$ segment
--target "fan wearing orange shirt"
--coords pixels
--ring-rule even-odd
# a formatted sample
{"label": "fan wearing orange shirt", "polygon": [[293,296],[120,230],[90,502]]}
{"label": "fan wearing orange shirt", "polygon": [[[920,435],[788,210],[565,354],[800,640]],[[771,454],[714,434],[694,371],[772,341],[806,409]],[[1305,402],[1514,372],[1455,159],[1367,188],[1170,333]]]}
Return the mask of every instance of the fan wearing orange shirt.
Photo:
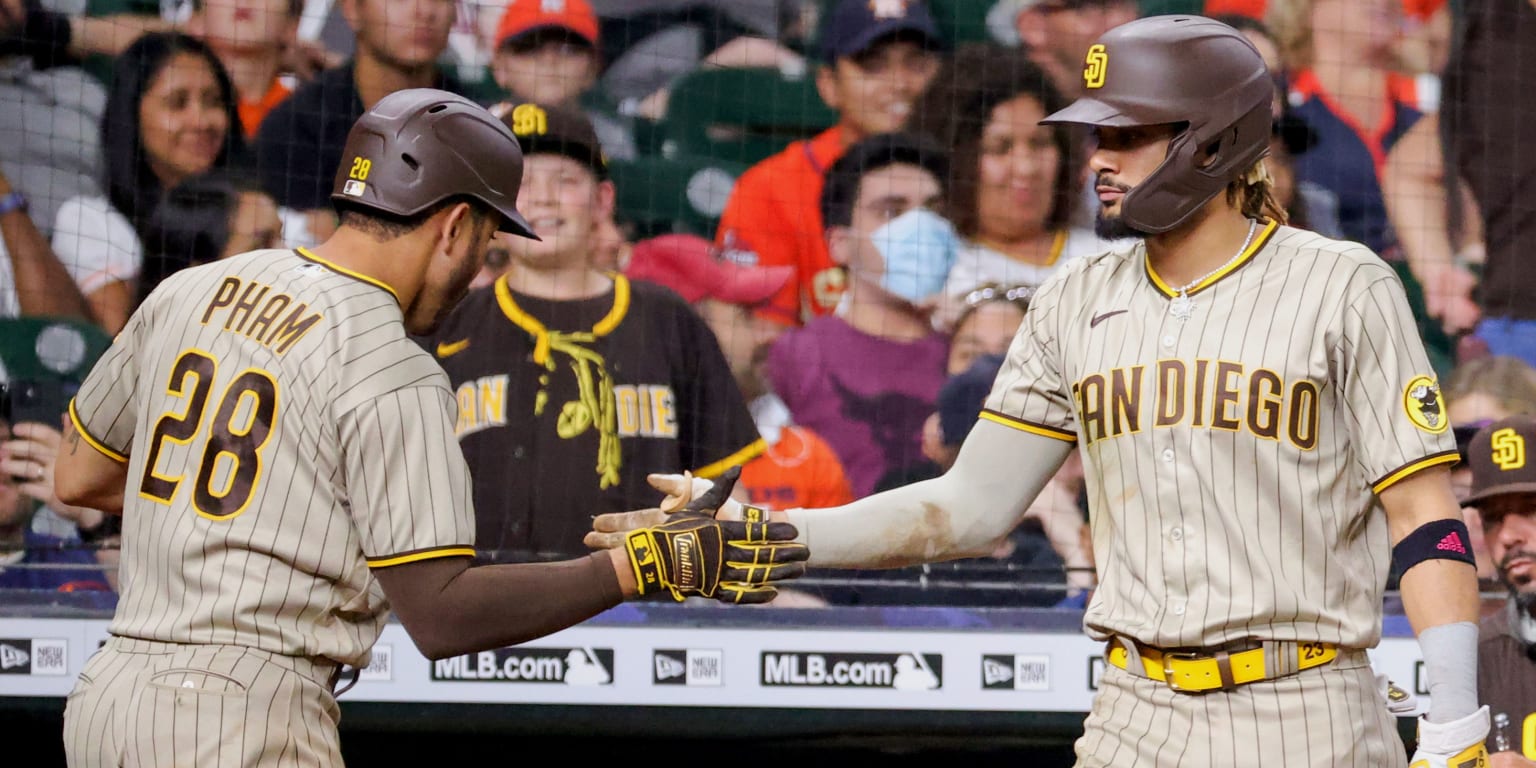
{"label": "fan wearing orange shirt", "polygon": [[195,12],[188,29],[190,33],[203,39],[213,51],[229,75],[238,95],[238,111],[245,137],[253,141],[263,118],[292,92],[282,69],[285,50],[295,42],[304,0],[194,0]]}
{"label": "fan wearing orange shirt", "polygon": [[738,179],[722,215],[716,242],[728,260],[747,265],[794,267],[794,275],[759,312],[782,325],[798,325],[810,318],[831,313],[843,296],[845,281],[841,269],[831,261],[824,239],[819,204],[824,173],[850,145],[867,136],[901,130],[909,124],[914,104],[937,74],[944,41],[926,5],[918,0],[841,0],[831,14],[820,37],[820,65],[816,74],[816,89],[825,103],[839,114],[838,123],[815,137],[795,142],[749,169]]}

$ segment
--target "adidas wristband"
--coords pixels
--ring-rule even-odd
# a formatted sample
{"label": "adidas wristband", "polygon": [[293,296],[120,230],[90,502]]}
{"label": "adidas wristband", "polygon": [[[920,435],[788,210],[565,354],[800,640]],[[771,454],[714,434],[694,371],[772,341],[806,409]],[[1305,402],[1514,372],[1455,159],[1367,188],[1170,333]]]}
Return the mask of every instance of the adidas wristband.
{"label": "adidas wristband", "polygon": [[1393,549],[1393,555],[1399,574],[1404,573],[1421,562],[1433,559],[1445,559],[1467,563],[1475,566],[1475,559],[1469,547],[1470,537],[1466,524],[1461,519],[1441,519],[1426,523],[1403,538]]}

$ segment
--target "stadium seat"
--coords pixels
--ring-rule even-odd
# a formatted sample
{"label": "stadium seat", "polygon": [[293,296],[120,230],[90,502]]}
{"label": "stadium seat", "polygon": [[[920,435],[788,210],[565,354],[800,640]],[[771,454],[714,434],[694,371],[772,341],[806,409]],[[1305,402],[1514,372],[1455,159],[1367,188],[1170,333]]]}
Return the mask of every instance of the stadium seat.
{"label": "stadium seat", "polygon": [[930,11],[946,42],[952,47],[966,43],[981,42],[993,40],[986,26],[988,13],[1000,0],[929,0]]}
{"label": "stadium seat", "polygon": [[680,79],[672,88],[666,113],[659,128],[664,132],[661,154],[666,157],[696,156],[749,165],[766,158],[794,140],[809,137],[834,124],[838,116],[817,95],[813,73],[786,74],[775,68],[699,68]]}
{"label": "stadium seat", "polygon": [[112,339],[99,325],[78,319],[41,317],[0,318],[0,381],[44,378],[80,381],[88,373],[98,357],[110,346]]}
{"label": "stadium seat", "polygon": [[632,226],[635,240],[663,234],[685,232],[712,239],[725,203],[738,176],[746,169],[745,164],[689,155],[673,157],[643,156],[631,161],[611,161],[608,166],[617,191],[617,219]]}
{"label": "stadium seat", "polygon": [[0,403],[6,417],[15,421],[38,421],[57,426],[70,398],[98,358],[110,346],[111,337],[96,324],[74,319],[38,317],[0,318]]}

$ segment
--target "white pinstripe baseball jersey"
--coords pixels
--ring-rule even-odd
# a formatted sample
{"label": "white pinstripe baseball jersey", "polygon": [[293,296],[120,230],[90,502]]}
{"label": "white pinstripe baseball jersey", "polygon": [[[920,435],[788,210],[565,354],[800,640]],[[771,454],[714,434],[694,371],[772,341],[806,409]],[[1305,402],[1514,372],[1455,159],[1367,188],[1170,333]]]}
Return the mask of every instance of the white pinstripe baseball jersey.
{"label": "white pinstripe baseball jersey", "polygon": [[1072,263],[1038,292],[988,399],[982,418],[1079,444],[1085,461],[1099,584],[1084,620],[1089,634],[1101,640],[1118,633],[1157,647],[1208,647],[1243,639],[1319,641],[1363,649],[1379,641],[1383,592],[1390,565],[1389,529],[1375,494],[1419,469],[1457,460],[1442,400],[1395,272],[1367,248],[1269,222],[1235,263],[1189,290],[1194,315],[1183,321],[1170,313],[1172,290],[1151,270],[1142,242]]}
{"label": "white pinstripe baseball jersey", "polygon": [[387,615],[387,602],[368,567],[440,556],[473,555],[474,523],[468,472],[454,435],[455,402],[442,368],[405,333],[399,303],[391,288],[302,252],[265,249],[173,275],[144,303],[87,378],[70,408],[78,430],[103,453],[128,462],[121,565],[121,599],[109,631],[120,636],[164,642],[226,644],[363,665]]}

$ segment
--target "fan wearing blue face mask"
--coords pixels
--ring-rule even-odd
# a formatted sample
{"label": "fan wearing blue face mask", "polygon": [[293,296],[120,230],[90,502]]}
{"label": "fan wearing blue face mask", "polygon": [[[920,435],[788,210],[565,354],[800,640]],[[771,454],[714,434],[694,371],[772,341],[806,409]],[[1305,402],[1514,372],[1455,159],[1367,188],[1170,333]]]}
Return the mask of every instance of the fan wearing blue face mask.
{"label": "fan wearing blue face mask", "polygon": [[820,204],[831,258],[846,271],[848,289],[836,313],[781,335],[768,356],[768,376],[773,389],[789,408],[794,422],[819,432],[842,461],[855,496],[867,495],[881,485],[882,479],[923,474],[929,463],[921,451],[922,427],[944,382],[948,337],[935,331],[930,319],[953,261],[957,243],[955,232],[941,214],[948,169],[945,152],[924,139],[904,134],[882,134],[857,142],[828,170]]}

